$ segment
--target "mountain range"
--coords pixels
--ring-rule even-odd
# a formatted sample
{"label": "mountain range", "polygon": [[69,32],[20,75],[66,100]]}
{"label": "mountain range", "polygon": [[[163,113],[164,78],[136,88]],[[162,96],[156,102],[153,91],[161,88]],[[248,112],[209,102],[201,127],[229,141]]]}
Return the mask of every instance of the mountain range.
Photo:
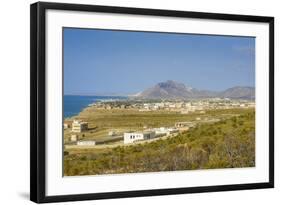
{"label": "mountain range", "polygon": [[255,100],[255,88],[248,86],[236,86],[222,91],[200,90],[195,88],[189,87],[182,83],[171,80],[167,80],[169,81],[159,83],[143,91],[136,94],[130,96],[130,97],[138,99],[189,99],[212,98],[218,98],[216,97],[223,98],[240,99]]}

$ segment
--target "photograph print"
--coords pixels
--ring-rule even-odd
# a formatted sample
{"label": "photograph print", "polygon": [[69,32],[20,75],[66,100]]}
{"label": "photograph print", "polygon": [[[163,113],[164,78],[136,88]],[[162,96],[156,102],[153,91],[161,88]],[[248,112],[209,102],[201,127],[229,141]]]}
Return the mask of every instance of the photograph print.
{"label": "photograph print", "polygon": [[69,176],[123,174],[153,172],[243,168],[255,167],[255,37],[247,36],[237,36],[134,31],[73,28],[64,27],[63,32],[63,151],[63,176]]}

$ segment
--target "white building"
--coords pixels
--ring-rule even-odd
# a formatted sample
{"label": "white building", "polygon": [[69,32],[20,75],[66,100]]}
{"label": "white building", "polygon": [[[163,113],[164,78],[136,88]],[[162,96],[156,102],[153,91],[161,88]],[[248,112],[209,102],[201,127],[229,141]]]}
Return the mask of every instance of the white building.
{"label": "white building", "polygon": [[189,121],[184,121],[186,122],[176,122],[175,125],[176,128],[187,127],[193,127],[194,125],[194,123]]}
{"label": "white building", "polygon": [[71,135],[70,140],[70,141],[75,142],[78,140],[78,136],[75,134],[73,135]]}
{"label": "white building", "polygon": [[77,145],[86,146],[95,146],[96,142],[92,140],[82,140],[84,141],[80,140],[82,141],[77,141]]}
{"label": "white building", "polygon": [[64,129],[66,129],[70,128],[70,125],[68,123],[64,123]]}
{"label": "white building", "polygon": [[127,144],[132,143],[136,141],[146,140],[151,139],[155,137],[155,132],[153,131],[147,131],[143,132],[130,132],[124,133],[124,144]]}
{"label": "white building", "polygon": [[115,136],[116,135],[116,131],[109,131],[108,134],[110,136]]}
{"label": "white building", "polygon": [[173,133],[176,133],[178,130],[174,128],[171,128],[162,127],[158,128],[153,128],[152,130],[155,132],[156,136],[160,136],[169,135]]}
{"label": "white building", "polygon": [[88,124],[87,122],[83,122],[80,120],[74,120],[72,124],[72,132],[79,132],[79,133],[84,131],[88,129]]}

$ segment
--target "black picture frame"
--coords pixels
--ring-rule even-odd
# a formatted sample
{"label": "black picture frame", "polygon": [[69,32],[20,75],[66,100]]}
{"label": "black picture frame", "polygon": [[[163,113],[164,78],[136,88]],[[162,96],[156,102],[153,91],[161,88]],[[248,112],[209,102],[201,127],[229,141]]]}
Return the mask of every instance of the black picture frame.
{"label": "black picture frame", "polygon": [[[204,192],[239,190],[251,189],[270,188],[274,188],[274,18],[272,17],[210,13],[150,9],[102,6],[75,4],[55,3],[39,2],[31,5],[30,10],[30,111],[30,200],[38,203],[86,200],[108,199],[112,198],[135,197],[161,195],[180,194]],[[46,196],[46,178],[45,144],[46,136],[45,120],[46,110],[45,76],[46,70],[45,66],[46,62],[45,56],[46,14],[47,9],[74,11],[131,14],[153,16],[159,16],[202,19],[210,19],[236,21],[259,22],[267,23],[269,27],[269,119],[269,181],[261,183],[237,184],[214,186],[193,187],[150,190],[146,190],[99,193],[80,194],[52,196]]]}

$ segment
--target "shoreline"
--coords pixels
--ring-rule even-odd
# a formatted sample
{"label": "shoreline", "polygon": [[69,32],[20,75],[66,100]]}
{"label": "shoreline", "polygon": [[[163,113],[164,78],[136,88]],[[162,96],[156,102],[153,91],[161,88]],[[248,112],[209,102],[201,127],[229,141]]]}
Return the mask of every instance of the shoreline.
{"label": "shoreline", "polygon": [[[63,115],[64,119],[74,117],[78,115],[86,108],[98,102],[110,102],[112,101],[125,99],[128,97],[126,96],[107,96],[87,95],[64,95],[63,98],[63,106],[64,110],[63,111]],[[69,109],[67,108],[71,106],[73,108]],[[71,99],[67,100],[67,98],[72,98],[72,101]],[[66,113],[70,113],[71,114],[66,114]]]}

